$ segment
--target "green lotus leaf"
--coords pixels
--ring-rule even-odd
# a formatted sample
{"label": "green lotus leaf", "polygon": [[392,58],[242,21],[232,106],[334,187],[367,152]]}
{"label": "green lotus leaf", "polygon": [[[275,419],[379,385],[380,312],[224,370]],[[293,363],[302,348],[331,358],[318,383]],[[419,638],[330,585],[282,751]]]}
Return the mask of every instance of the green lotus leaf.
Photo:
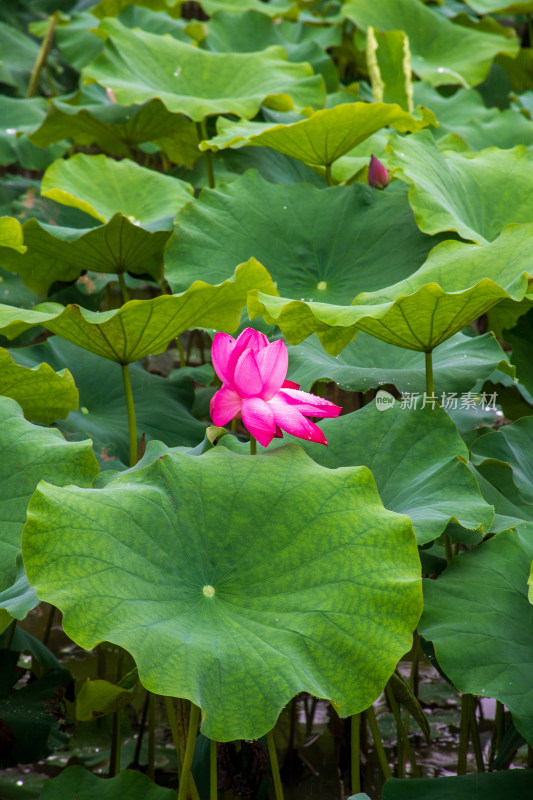
{"label": "green lotus leaf", "polygon": [[390,779],[385,782],[383,790],[383,800],[450,800],[500,800],[505,797],[526,800],[533,789],[533,780],[529,770],[519,769],[506,769],[506,770],[455,776],[447,776],[435,778],[407,779]]}
{"label": "green lotus leaf", "polygon": [[470,462],[469,467],[475,476],[481,492],[486,502],[494,506],[495,514],[490,533],[499,533],[523,522],[533,522],[533,505],[526,503],[513,481],[511,470],[507,464],[491,462],[490,467],[484,466],[475,467]]}
{"label": "green lotus leaf", "polygon": [[529,14],[533,12],[533,2],[530,0],[519,0],[516,2],[505,0],[465,0],[465,3],[477,13],[481,15],[498,13],[513,14]]}
{"label": "green lotus leaf", "polygon": [[257,0],[202,0],[201,5],[206,14],[211,16],[218,12],[223,11],[235,13],[252,10],[271,17],[280,17],[292,10],[292,4],[286,0],[274,0],[266,4]]}
{"label": "green lotus leaf", "polygon": [[472,462],[476,465],[480,465],[494,461],[506,463],[511,467],[514,481],[524,501],[529,504],[533,504],[533,463],[531,457],[533,450],[533,417],[524,417],[510,425],[506,425],[497,431],[491,431],[478,438],[471,448]]}
{"label": "green lotus leaf", "polygon": [[378,102],[396,103],[410,113],[413,109],[413,95],[411,65],[411,59],[408,36],[402,31],[378,31],[370,26],[367,31],[367,62],[374,98]]}
{"label": "green lotus leaf", "polygon": [[131,770],[124,770],[113,778],[109,779],[98,776],[80,766],[68,766],[56,777],[47,781],[40,795],[38,800],[70,800],[74,797],[78,800],[93,800],[97,797],[101,800],[154,800],[177,800],[177,795],[175,791],[157,785],[145,775],[137,771]]}
{"label": "green lotus leaf", "polygon": [[[288,377],[301,385],[302,390],[309,391],[316,380],[332,380],[342,388],[351,391],[366,391],[384,384],[393,384],[401,392],[422,394],[426,389],[425,358],[421,353],[396,347],[364,333],[360,333],[354,341],[345,347],[341,355],[335,358],[327,354],[315,337],[289,349],[289,364]],[[485,381],[497,368],[514,377],[514,371],[493,333],[472,337],[457,333],[436,349],[433,359],[435,392],[440,398],[443,392],[447,397],[453,392],[460,394],[469,390],[479,381]]]}
{"label": "green lotus leaf", "polygon": [[492,61],[498,53],[505,53],[515,57],[519,50],[519,41],[513,36],[507,37],[502,34],[469,28],[455,24],[417,0],[395,0],[394,4],[387,0],[347,0],[342,9],[342,14],[365,31],[370,26],[381,31],[404,31],[408,37],[411,53],[412,69],[422,79],[434,85],[455,84],[474,86],[482,82],[487,76]]}
{"label": "green lotus leaf", "polygon": [[170,151],[175,162],[191,168],[201,155],[198,149],[198,136],[196,125],[180,114],[170,113],[158,98],[143,105],[123,106],[111,103],[93,104],[78,106],[56,100],[49,101],[47,116],[31,136],[31,141],[41,147],[63,139],[68,138],[81,145],[96,145],[108,155],[133,158],[135,147],[144,142],[153,142]]}
{"label": "green lotus leaf", "polygon": [[151,10],[156,11],[164,11],[171,17],[179,16],[181,13],[182,0],[134,0],[117,0],[101,0],[91,9],[91,13],[96,17],[100,19],[119,15],[123,10],[134,4],[141,7],[147,7]]}
{"label": "green lotus leaf", "polygon": [[99,679],[93,680],[88,678],[81,686],[76,696],[76,721],[90,721],[98,717],[120,710],[129,704],[133,699],[131,689]]}
{"label": "green lotus leaf", "polygon": [[500,533],[473,550],[460,554],[436,581],[424,581],[424,611],[420,626],[421,635],[433,642],[439,664],[461,692],[496,698],[506,705],[512,713],[515,726],[528,742],[533,741],[533,691],[530,679],[530,666],[533,659],[533,642],[531,634],[533,623],[533,608],[528,599],[528,580],[533,553],[533,523],[523,523],[515,529]]}
{"label": "green lotus leaf", "polygon": [[196,280],[183,294],[159,296],[153,299],[128,301],[119,309],[102,312],[88,311],[77,305],[62,306],[56,303],[44,303],[31,310],[19,309],[0,304],[0,332],[11,339],[34,326],[41,325],[65,339],[96,354],[121,364],[131,363],[148,355],[163,352],[171,340],[189,328],[206,327],[233,332],[238,326],[248,291],[261,285],[267,292],[276,290],[266,269],[253,258],[236,268],[233,277],[216,286]]}
{"label": "green lotus leaf", "polygon": [[492,146],[508,149],[521,145],[529,146],[533,145],[533,129],[530,121],[519,111],[508,109],[502,111],[497,107],[486,108],[480,93],[474,89],[460,89],[450,97],[443,97],[437,89],[423,82],[416,82],[413,87],[415,102],[431,109],[437,118],[440,127],[431,129],[436,141],[446,137],[446,142],[439,142],[442,149],[454,134],[460,136],[472,150],[477,151]]}
{"label": "green lotus leaf", "polygon": [[39,44],[12,25],[0,21],[0,51],[2,59],[0,63],[0,82],[15,88],[20,95],[24,96],[27,90],[32,68],[39,54]]}
{"label": "green lotus leaf", "polygon": [[[22,562],[21,553],[16,557],[16,576],[13,582],[9,584],[6,588],[0,590],[0,634],[16,619],[20,620],[24,619],[30,611],[36,607],[40,602],[35,591],[29,584]],[[1,583],[10,583],[8,581]]]}
{"label": "green lotus leaf", "polygon": [[494,242],[481,246],[457,242],[443,242],[433,249],[423,266],[410,277],[383,290],[357,295],[351,307],[268,297],[258,292],[251,292],[248,299],[248,312],[251,319],[261,315],[271,324],[279,325],[289,343],[296,344],[316,332],[326,351],[335,356],[362,330],[387,342],[409,349],[429,352],[503,299],[522,301],[528,292],[531,273],[530,249],[533,229],[531,225],[509,225]]}
{"label": "green lotus leaf", "polygon": [[286,52],[279,46],[270,47],[260,53],[212,53],[165,36],[127,29],[114,19],[105,19],[99,28],[109,37],[104,51],[90,64],[83,69],[82,76],[85,83],[95,82],[112,89],[118,102],[127,105],[159,98],[169,111],[186,115],[195,121],[201,121],[208,115],[230,113],[246,118],[255,116],[262,105],[280,110],[301,109],[322,104],[324,99],[323,77],[314,75],[309,64],[288,62]]}
{"label": "green lotus leaf", "polygon": [[309,118],[290,124],[251,122],[234,123],[221,117],[217,122],[218,135],[200,144],[200,148],[214,150],[250,146],[267,146],[310,165],[323,166],[330,165],[363,141],[384,127],[393,127],[401,132],[418,131],[437,122],[434,116],[428,109],[420,108],[418,120],[396,104],[355,102],[343,104],[314,112]]}
{"label": "green lotus leaf", "polygon": [[533,392],[533,360],[531,351],[533,339],[533,311],[529,310],[527,314],[520,318],[517,324],[509,331],[505,331],[505,339],[512,347],[511,361],[516,366],[518,378],[531,395]]}
{"label": "green lotus leaf", "polygon": [[339,77],[335,66],[326,49],[340,44],[343,35],[339,26],[309,26],[301,22],[275,21],[256,9],[240,13],[217,11],[209,21],[208,34],[202,45],[213,52],[240,53],[261,51],[272,45],[281,45],[287,53],[290,62],[309,62],[316,73],[322,74],[328,91],[336,91],[339,86]]}
{"label": "green lotus leaf", "polygon": [[343,717],[364,709],[379,695],[401,655],[408,649],[420,609],[419,559],[409,519],[383,509],[370,472],[364,468],[325,470],[294,445],[255,458],[215,448],[202,456],[166,454],[147,467],[119,477],[100,490],[61,489],[43,482],[33,498],[25,531],[24,559],[29,579],[40,597],[55,603],[62,611],[64,629],[81,647],[90,648],[103,639],[119,644],[133,655],[144,687],[159,694],[189,698],[204,709],[203,734],[218,741],[259,737],[272,728],[282,707],[300,690],[334,700]]}
{"label": "green lotus leaf", "polygon": [[[424,132],[415,137],[404,138],[392,137],[388,145],[394,151],[389,160],[390,166],[400,168],[412,184],[409,197],[418,226],[428,234],[446,230],[456,230],[463,238],[482,243],[493,241],[509,223],[525,223],[530,221],[533,213],[533,153],[522,145],[508,151],[490,147],[476,154],[451,152],[441,153],[430,133]],[[479,200],[488,191],[493,201],[488,205]]]}
{"label": "green lotus leaf", "polygon": [[164,248],[171,234],[168,230],[149,231],[131,222],[126,216],[116,213],[107,224],[90,229],[73,229],[44,225],[33,219],[25,223],[22,230],[25,240],[26,255],[4,250],[0,245],[0,263],[4,269],[19,274],[27,287],[42,297],[46,297],[51,286],[57,281],[73,282],[85,271],[115,274],[129,272],[135,275],[150,275],[155,281],[163,278]]}
{"label": "green lotus leaf", "polygon": [[42,195],[68,206],[77,208],[103,222],[108,222],[116,213],[121,213],[135,224],[146,225],[175,215],[179,208],[189,201],[193,192],[192,186],[180,180],[142,167],[127,159],[119,162],[102,155],[89,156],[84,154],[78,154],[67,160],[61,159],[50,165],[43,176],[41,190]]}
{"label": "green lotus leaf", "polygon": [[10,249],[20,254],[26,253],[27,248],[24,244],[24,239],[22,226],[18,220],[12,217],[6,216],[0,217],[0,248]]}
{"label": "green lotus leaf", "polygon": [[[120,371],[116,365],[57,337],[50,337],[42,344],[13,350],[12,354],[19,363],[30,365],[44,361],[57,371],[69,365],[80,394],[79,410],[70,413],[67,419],[58,422],[58,426],[67,438],[92,438],[97,457],[107,462],[106,466],[114,466],[118,456],[127,464],[129,460],[129,446],[127,413]],[[195,397],[192,382],[178,372],[168,379],[149,373],[138,363],[129,368],[136,413],[138,437],[144,433],[147,442],[153,439],[161,440],[170,446],[195,445],[202,440],[207,424],[194,418],[191,413]]]}
{"label": "green lotus leaf", "polygon": [[[332,420],[322,420],[319,425],[327,437],[328,447],[305,441],[301,445],[317,463],[332,469],[363,464],[371,470],[385,507],[394,512],[408,515],[412,521],[418,544],[423,544],[433,540],[443,532],[450,522],[458,523],[466,530],[456,532],[461,539],[473,543],[480,541],[484,532],[489,531],[494,514],[493,508],[483,500],[473,475],[464,462],[468,457],[468,451],[449,416],[439,406],[411,409],[397,403],[385,410],[379,410],[373,402],[359,410]],[[240,448],[235,437],[225,436],[220,444],[231,449]]]}
{"label": "green lotus leaf", "polygon": [[[35,604],[35,595],[31,592],[17,559],[21,551],[21,534],[26,516],[27,504],[39,480],[46,479],[60,485],[74,482],[83,486],[90,486],[98,468],[89,442],[67,443],[58,431],[36,426],[25,420],[21,409],[15,401],[7,397],[0,397],[0,447],[2,454],[0,466],[0,493],[2,497],[0,547],[0,599],[5,601],[5,608],[13,617],[22,618]],[[5,612],[0,612],[0,622],[5,623]]]}
{"label": "green lotus leaf", "polygon": [[399,181],[393,191],[379,192],[358,183],[351,187],[316,188],[306,184],[290,186],[273,184],[254,172],[248,172],[242,177],[215,190],[205,189],[198,200],[186,206],[178,216],[176,229],[166,253],[166,277],[174,291],[184,290],[199,274],[206,280],[218,282],[238,261],[253,255],[265,264],[281,293],[285,296],[342,303],[348,301],[361,291],[383,288],[412,273],[424,260],[436,240],[421,234],[413,220],[404,186]]}
{"label": "green lotus leaf", "polygon": [[26,133],[31,133],[41,124],[45,116],[47,107],[47,101],[41,97],[35,97],[30,99],[24,98],[17,98],[1,95],[0,98],[0,117],[9,124],[3,130],[7,132]]}
{"label": "green lotus leaf", "polygon": [[67,63],[78,71],[97,56],[104,46],[104,41],[94,32],[97,25],[94,14],[87,12],[73,11],[66,20],[60,16],[55,32],[55,39],[59,52]]}
{"label": "green lotus leaf", "polygon": [[78,392],[71,374],[66,368],[57,373],[45,363],[31,369],[15,363],[7,350],[0,348],[0,395],[9,397],[17,401],[22,408],[26,418],[33,421],[48,424],[59,418],[65,418],[70,411],[78,409]]}

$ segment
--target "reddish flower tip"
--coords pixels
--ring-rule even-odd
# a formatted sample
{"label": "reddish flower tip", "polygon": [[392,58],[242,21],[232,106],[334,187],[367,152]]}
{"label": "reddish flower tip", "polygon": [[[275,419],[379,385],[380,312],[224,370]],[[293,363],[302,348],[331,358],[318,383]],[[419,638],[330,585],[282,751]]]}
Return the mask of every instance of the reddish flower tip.
{"label": "reddish flower tip", "polygon": [[368,181],[369,185],[380,190],[386,188],[390,182],[390,178],[388,170],[385,167],[373,154],[371,158],[368,171]]}

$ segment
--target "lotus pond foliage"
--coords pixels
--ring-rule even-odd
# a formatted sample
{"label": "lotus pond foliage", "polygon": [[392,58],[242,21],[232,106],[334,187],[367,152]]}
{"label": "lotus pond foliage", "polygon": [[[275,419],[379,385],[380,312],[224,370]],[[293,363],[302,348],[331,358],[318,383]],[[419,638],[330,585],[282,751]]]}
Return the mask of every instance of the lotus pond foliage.
{"label": "lotus pond foliage", "polygon": [[488,0],[2,0],[0,18],[0,798],[50,799],[305,800],[528,799],[533,795],[533,256],[533,3]]}

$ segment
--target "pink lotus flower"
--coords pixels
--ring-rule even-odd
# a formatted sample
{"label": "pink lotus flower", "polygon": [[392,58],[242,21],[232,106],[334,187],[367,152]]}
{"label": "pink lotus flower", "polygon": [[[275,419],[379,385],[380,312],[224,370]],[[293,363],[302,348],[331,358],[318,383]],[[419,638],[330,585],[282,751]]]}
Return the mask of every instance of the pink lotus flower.
{"label": "pink lotus flower", "polygon": [[338,417],[341,407],[307,392],[300,391],[298,384],[285,380],[288,366],[287,348],[281,339],[270,343],[264,334],[249,328],[241,333],[237,340],[225,333],[216,333],[212,348],[213,367],[224,385],[212,397],[210,410],[213,423],[222,427],[241,412],[244,427],[266,448],[273,438],[282,438],[282,430],[297,437],[328,445],[322,430],[305,417]]}
{"label": "pink lotus flower", "polygon": [[372,154],[368,171],[368,182],[370,186],[381,190],[387,187],[390,182],[389,172],[379,159],[378,159]]}

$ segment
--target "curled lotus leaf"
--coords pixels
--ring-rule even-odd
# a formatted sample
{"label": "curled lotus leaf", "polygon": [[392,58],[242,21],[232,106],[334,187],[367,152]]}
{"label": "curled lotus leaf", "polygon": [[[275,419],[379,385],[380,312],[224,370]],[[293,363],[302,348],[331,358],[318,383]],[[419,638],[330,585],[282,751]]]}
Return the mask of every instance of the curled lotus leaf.
{"label": "curled lotus leaf", "polygon": [[231,332],[238,327],[241,314],[248,292],[261,286],[268,292],[276,290],[266,269],[253,258],[236,268],[233,278],[215,286],[197,280],[185,292],[175,295],[162,295],[152,299],[128,301],[120,309],[94,313],[76,305],[62,306],[56,303],[43,303],[30,310],[0,305],[0,331],[10,339],[33,327],[40,325],[84,349],[121,364],[131,363],[148,355],[163,352],[171,340],[187,329],[204,326]]}
{"label": "curled lotus leaf", "polygon": [[531,242],[533,224],[508,225],[495,241],[482,246],[448,241],[436,246],[420,269],[408,278],[383,290],[358,294],[350,307],[262,296],[259,292],[251,292],[248,301],[248,310],[251,318],[262,315],[267,322],[279,325],[289,343],[297,344],[315,332],[328,353],[336,355],[362,330],[386,342],[409,349],[429,352],[502,300],[518,302],[531,295]]}
{"label": "curled lotus leaf", "polygon": [[96,82],[113,91],[118,102],[124,105],[142,103],[158,97],[169,111],[184,114],[198,123],[209,115],[232,113],[244,118],[254,117],[262,105],[278,110],[296,110],[323,105],[325,91],[322,76],[314,75],[310,64],[288,62],[285,50],[277,45],[257,53],[213,53],[179,41],[168,35],[161,35],[126,28],[115,19],[107,18],[101,24],[99,30],[109,37],[103,52],[81,72],[85,83]]}

